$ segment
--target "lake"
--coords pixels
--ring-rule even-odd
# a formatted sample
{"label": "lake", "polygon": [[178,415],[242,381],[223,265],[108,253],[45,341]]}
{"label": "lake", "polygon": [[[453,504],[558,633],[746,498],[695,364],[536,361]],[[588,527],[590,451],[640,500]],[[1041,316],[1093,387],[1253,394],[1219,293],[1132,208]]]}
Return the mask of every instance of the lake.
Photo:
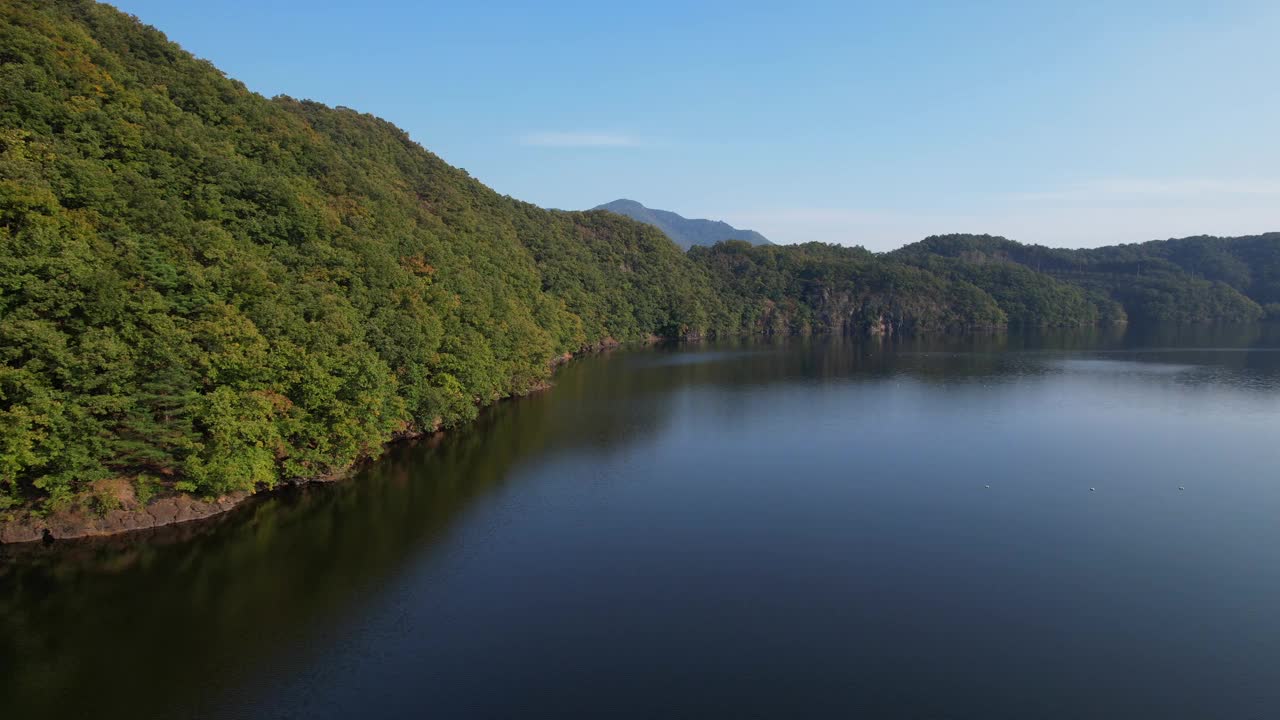
{"label": "lake", "polygon": [[394,449],[347,482],[288,489],[253,501],[215,520],[104,540],[0,548],[0,717],[512,717],[522,715],[637,717],[1258,718],[1280,714],[1280,332],[1261,326],[919,338],[889,342],[828,338],[721,342],[624,350],[577,360],[559,370],[553,390],[498,405],[469,427]]}

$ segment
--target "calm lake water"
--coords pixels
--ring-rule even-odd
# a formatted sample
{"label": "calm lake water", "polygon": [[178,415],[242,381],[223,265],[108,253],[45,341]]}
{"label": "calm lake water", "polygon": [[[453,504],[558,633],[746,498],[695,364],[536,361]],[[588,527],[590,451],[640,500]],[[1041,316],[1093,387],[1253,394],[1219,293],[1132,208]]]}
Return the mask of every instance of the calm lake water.
{"label": "calm lake water", "polygon": [[830,339],[717,343],[620,351],[563,367],[552,391],[498,406],[469,428],[392,452],[350,482],[283,491],[214,521],[109,540],[0,550],[0,717],[510,717],[534,714],[592,717],[1280,718],[1280,332],[1254,327],[921,339],[895,343]]}

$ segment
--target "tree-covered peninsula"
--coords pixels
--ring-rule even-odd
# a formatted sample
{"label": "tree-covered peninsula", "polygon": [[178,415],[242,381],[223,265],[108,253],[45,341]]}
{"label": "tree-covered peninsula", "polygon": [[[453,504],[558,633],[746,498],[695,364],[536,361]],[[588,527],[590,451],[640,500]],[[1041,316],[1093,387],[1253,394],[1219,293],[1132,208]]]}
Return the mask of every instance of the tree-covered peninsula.
{"label": "tree-covered peninsula", "polygon": [[186,493],[208,497],[272,487],[283,480],[333,474],[377,453],[390,438],[466,423],[487,403],[545,385],[557,358],[611,342],[746,333],[893,333],[998,328],[1011,323],[1064,326],[1135,320],[1249,320],[1280,311],[1280,235],[1230,239],[1202,238],[1084,251],[1048,249],[988,237],[933,238],[888,255],[830,245],[762,246],[730,242],[683,252],[657,229],[610,212],[551,212],[499,194],[425,150],[392,124],[350,109],[255,94],[127,14],[89,0],[11,0],[0,4],[0,513],[59,510],[77,504],[108,509],[118,499],[101,484],[127,482],[141,503],[158,494]]}

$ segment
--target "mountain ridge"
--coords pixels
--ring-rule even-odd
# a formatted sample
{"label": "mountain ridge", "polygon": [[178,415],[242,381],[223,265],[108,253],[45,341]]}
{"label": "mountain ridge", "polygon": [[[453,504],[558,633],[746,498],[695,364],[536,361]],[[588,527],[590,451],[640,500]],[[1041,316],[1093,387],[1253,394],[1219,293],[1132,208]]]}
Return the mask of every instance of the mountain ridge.
{"label": "mountain ridge", "polygon": [[635,200],[622,198],[597,206],[591,209],[610,211],[659,228],[681,248],[687,250],[695,245],[710,246],[718,242],[729,240],[743,240],[755,245],[770,245],[774,244],[763,235],[753,230],[735,228],[724,221],[684,217],[675,212],[647,207]]}

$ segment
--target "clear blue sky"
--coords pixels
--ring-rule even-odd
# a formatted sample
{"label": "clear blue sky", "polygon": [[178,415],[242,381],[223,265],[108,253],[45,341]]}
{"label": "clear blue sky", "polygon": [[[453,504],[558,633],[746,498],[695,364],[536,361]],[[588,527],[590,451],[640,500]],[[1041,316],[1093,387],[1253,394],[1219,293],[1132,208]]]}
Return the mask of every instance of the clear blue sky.
{"label": "clear blue sky", "polygon": [[406,129],[418,142],[501,192],[548,207],[584,208],[623,196],[689,216],[724,219],[784,242],[816,240],[887,249],[940,232],[988,232],[1051,245],[1085,246],[1196,234],[1240,234],[1280,229],[1280,6],[1273,0],[1234,2],[783,2],[454,2],[283,0],[120,0],[117,4],[264,95],[286,94],[375,113]]}

